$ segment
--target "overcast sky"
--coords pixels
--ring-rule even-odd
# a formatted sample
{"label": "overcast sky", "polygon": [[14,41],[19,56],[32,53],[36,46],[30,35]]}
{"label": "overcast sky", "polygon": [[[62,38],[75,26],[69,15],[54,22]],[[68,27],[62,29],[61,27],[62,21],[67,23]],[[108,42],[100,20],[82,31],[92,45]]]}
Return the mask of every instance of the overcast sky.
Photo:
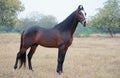
{"label": "overcast sky", "polygon": [[80,4],[83,5],[84,8],[87,14],[87,18],[90,16],[92,16],[96,14],[97,10],[97,8],[101,8],[103,7],[103,3],[107,0],[49,0],[51,1],[47,0],[20,0],[25,7],[25,10],[19,14],[19,16],[20,18],[28,16],[31,12],[38,12],[42,14],[48,15],[52,15],[56,17],[59,22],[65,19],[70,14],[75,10],[77,9]]}

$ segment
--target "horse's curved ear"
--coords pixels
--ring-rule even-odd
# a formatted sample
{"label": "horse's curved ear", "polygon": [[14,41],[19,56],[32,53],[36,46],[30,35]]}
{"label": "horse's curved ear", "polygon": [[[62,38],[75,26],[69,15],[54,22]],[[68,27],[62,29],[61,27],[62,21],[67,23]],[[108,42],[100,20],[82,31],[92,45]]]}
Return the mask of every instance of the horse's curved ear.
{"label": "horse's curved ear", "polygon": [[80,10],[84,10],[83,6],[81,5],[79,5],[78,8]]}

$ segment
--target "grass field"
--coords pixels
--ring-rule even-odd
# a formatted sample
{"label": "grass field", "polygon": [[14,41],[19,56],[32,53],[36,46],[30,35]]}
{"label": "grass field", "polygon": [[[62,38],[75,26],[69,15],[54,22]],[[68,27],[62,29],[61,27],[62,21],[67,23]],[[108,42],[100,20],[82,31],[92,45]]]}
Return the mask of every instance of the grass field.
{"label": "grass field", "polygon": [[0,34],[0,78],[120,78],[120,38],[115,38],[101,37],[97,37],[79,38],[74,38],[73,44],[71,46],[67,52],[66,58],[65,60],[63,70],[64,68],[64,72],[62,75],[58,75],[56,72],[57,58],[57,49],[55,48],[46,48],[39,46],[33,56],[32,61],[34,72],[30,71],[29,72],[28,65],[25,69],[24,67],[18,70],[14,71],[13,72],[13,68],[15,61],[16,55],[19,50],[20,40],[20,35],[18,34],[14,34],[10,33],[12,34]]}

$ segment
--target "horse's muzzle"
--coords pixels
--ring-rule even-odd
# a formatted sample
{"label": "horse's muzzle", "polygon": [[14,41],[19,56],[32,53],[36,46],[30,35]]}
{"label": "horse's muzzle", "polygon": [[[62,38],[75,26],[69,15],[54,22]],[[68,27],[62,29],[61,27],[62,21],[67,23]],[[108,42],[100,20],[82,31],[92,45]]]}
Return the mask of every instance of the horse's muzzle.
{"label": "horse's muzzle", "polygon": [[86,26],[86,20],[83,20],[82,23],[85,28]]}

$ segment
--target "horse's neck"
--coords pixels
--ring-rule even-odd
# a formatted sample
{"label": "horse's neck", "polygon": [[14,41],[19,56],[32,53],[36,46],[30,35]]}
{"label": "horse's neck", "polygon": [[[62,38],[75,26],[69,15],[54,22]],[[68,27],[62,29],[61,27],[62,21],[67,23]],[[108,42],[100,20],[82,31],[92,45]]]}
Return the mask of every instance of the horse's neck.
{"label": "horse's neck", "polygon": [[78,23],[79,22],[75,20],[72,25],[71,31],[71,35],[72,37],[77,27]]}
{"label": "horse's neck", "polygon": [[74,12],[69,16],[62,22],[55,26],[55,28],[56,28],[62,32],[70,32],[71,34],[72,35],[73,35],[76,29],[78,22],[75,18],[75,12]]}

